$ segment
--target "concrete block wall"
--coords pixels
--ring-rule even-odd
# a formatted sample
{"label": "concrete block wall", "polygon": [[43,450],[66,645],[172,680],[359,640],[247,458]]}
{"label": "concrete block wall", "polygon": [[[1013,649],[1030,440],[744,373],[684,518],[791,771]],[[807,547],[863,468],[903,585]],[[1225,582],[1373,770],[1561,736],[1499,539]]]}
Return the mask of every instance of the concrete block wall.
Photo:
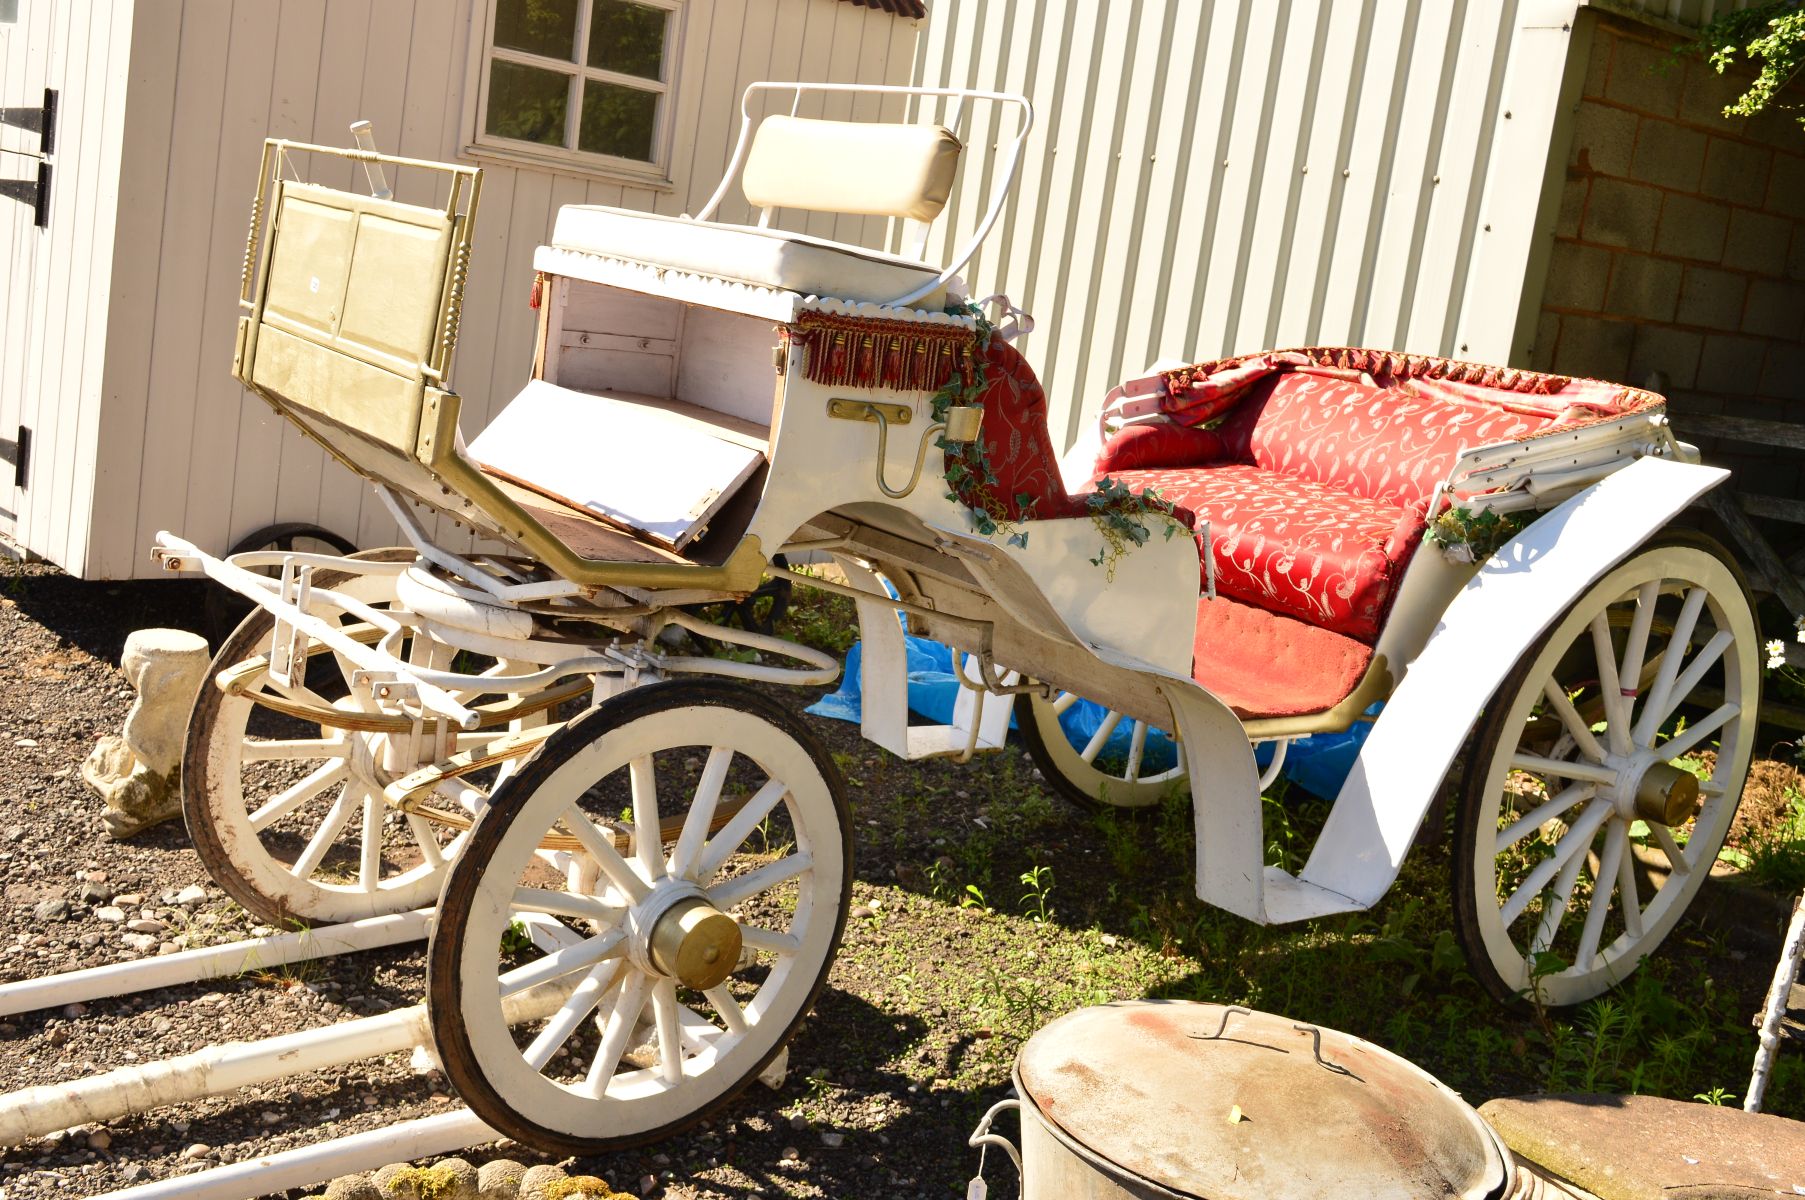
{"label": "concrete block wall", "polygon": [[1686,418],[1717,412],[1805,422],[1805,130],[1790,116],[1726,119],[1720,113],[1746,86],[1747,75],[1718,76],[1699,61],[1669,62],[1675,35],[1591,9],[1595,22],[1573,137],[1532,361],[1540,369],[1645,384],[1660,373],[1678,431],[1738,469],[1744,487],[1769,494],[1805,498],[1805,480],[1797,452],[1713,446]]}

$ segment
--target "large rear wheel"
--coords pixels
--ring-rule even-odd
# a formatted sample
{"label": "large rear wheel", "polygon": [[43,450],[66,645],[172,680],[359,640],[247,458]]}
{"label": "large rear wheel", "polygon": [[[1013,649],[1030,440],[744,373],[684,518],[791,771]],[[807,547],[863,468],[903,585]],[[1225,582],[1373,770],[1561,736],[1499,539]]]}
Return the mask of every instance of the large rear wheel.
{"label": "large rear wheel", "polygon": [[1526,652],[1500,688],[1480,725],[1457,808],[1452,883],[1458,935],[1476,976],[1499,999],[1562,1006],[1581,1002],[1624,980],[1672,930],[1710,871],[1740,799],[1756,730],[1759,689],[1759,638],[1746,585],[1725,548],[1700,534],[1673,533],[1643,548],[1598,581]]}

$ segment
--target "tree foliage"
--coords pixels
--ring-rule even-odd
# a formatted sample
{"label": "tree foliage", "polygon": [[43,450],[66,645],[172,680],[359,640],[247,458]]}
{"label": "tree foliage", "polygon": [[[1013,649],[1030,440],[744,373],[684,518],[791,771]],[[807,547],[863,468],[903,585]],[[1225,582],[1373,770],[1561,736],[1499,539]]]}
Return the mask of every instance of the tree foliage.
{"label": "tree foliage", "polygon": [[1781,100],[1782,91],[1805,70],[1805,0],[1768,0],[1745,9],[1724,14],[1702,30],[1698,39],[1683,49],[1701,57],[1720,75],[1741,58],[1757,68],[1756,78],[1740,98],[1724,109],[1724,116],[1752,116],[1769,109],[1797,113],[1801,125],[1805,125],[1805,104],[1796,99]]}

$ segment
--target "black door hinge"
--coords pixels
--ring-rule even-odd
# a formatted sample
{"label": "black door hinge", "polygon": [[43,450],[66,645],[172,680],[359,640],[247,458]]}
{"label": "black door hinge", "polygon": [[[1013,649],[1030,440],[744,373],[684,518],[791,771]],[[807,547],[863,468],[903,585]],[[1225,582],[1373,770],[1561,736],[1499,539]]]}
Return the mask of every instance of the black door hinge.
{"label": "black door hinge", "polygon": [[45,88],[43,104],[38,107],[12,108],[0,108],[0,124],[15,126],[38,134],[40,139],[39,155],[47,157],[54,153],[55,129],[58,101],[57,89]]}
{"label": "black door hinge", "polygon": [[0,439],[0,461],[12,464],[14,468],[14,486],[21,489],[28,487],[31,444],[31,429],[22,425],[18,428],[16,440]]}

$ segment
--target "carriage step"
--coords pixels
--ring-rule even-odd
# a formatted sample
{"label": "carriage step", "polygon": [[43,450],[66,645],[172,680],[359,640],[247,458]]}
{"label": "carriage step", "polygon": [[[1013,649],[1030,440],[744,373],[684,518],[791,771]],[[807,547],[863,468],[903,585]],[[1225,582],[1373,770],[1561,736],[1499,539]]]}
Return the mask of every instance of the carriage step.
{"label": "carriage step", "polygon": [[1302,880],[1276,867],[1264,867],[1264,902],[1266,923],[1283,924],[1365,909],[1366,905],[1326,888]]}

